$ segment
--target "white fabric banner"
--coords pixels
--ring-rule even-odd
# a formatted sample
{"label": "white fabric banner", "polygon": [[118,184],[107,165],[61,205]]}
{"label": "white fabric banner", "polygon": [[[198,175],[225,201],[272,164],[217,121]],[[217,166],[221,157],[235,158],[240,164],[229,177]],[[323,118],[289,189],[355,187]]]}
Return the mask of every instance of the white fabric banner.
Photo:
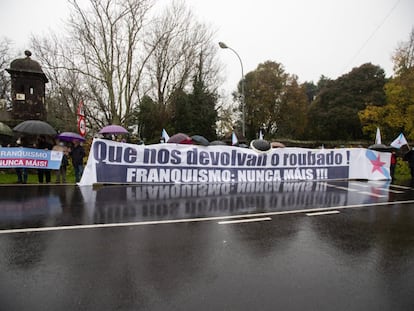
{"label": "white fabric banner", "polygon": [[389,167],[391,154],[362,148],[315,149],[297,148],[273,148],[266,152],[257,152],[251,149],[232,146],[207,146],[172,144],[136,145],[101,139],[95,139],[92,144],[87,164],[79,185],[91,185],[97,183],[215,183],[293,181],[301,180],[305,181],[320,180],[347,179],[385,180],[390,179]]}

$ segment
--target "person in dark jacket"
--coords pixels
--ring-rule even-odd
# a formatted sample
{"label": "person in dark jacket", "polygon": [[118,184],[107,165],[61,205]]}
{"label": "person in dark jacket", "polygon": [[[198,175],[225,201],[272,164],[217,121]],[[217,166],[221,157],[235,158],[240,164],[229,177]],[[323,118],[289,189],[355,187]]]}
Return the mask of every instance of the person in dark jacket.
{"label": "person in dark jacket", "polygon": [[[37,171],[38,175],[38,179],[39,183],[43,183],[43,182],[45,178],[46,183],[50,183],[51,179],[51,170],[49,169],[38,169]],[[37,142],[37,148],[39,149],[48,150],[52,150],[53,147],[52,144],[47,141],[45,136],[40,136]]]}
{"label": "person in dark jacket", "polygon": [[[26,184],[28,179],[28,173],[27,168],[23,167],[17,167],[19,168],[15,168],[15,169],[17,176],[17,183],[21,183]],[[19,138],[18,139],[16,142],[16,146],[18,147],[22,147],[22,140],[23,139]]]}
{"label": "person in dark jacket", "polygon": [[414,180],[414,148],[411,150],[410,150],[405,154],[403,159],[408,162],[408,163],[410,170],[411,178],[413,182]]}
{"label": "person in dark jacket", "polygon": [[73,140],[73,147],[70,152],[70,156],[71,156],[73,167],[74,167],[75,177],[76,182],[79,182],[83,173],[83,159],[85,156],[85,152],[84,148],[80,145],[80,141],[78,140]]}
{"label": "person in dark jacket", "polygon": [[390,175],[392,179],[393,180],[394,180],[395,170],[397,163],[397,156],[395,151],[392,151],[391,155],[390,170]]}

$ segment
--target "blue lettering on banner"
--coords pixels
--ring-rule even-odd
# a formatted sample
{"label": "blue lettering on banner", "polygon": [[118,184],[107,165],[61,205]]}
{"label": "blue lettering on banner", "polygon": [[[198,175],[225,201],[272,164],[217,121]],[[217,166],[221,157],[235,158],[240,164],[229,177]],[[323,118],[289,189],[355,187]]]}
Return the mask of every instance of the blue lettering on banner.
{"label": "blue lettering on banner", "polygon": [[86,168],[80,184],[87,185],[95,182],[102,183],[192,183],[263,182],[329,180],[336,179],[360,179],[383,180],[389,178],[389,172],[390,155],[385,153],[374,153],[367,157],[365,148],[316,149],[294,148],[284,148],[272,149],[264,153],[259,153],[249,149],[225,146],[203,146],[168,144],[156,144],[147,146],[121,143],[99,139],[94,139]]}
{"label": "blue lettering on banner", "polygon": [[102,183],[183,183],[230,182],[254,182],[252,181],[265,182],[285,181],[294,180],[305,180],[344,179],[348,178],[348,167],[311,168],[295,168],[273,169],[261,169],[225,168],[210,167],[206,168],[176,167],[167,166],[163,167],[133,166],[118,165],[114,164],[96,163],[97,178],[97,182]]}

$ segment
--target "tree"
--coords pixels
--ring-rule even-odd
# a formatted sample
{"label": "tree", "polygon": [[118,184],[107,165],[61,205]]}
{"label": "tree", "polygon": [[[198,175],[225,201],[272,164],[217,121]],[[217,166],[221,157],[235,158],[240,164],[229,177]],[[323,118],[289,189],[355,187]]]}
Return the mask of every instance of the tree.
{"label": "tree", "polygon": [[377,126],[381,127],[383,135],[386,139],[391,140],[395,138],[400,132],[404,132],[407,138],[414,139],[414,51],[414,27],[408,41],[400,43],[393,56],[395,76],[390,79],[384,86],[385,90],[387,105],[378,107],[379,106],[368,105],[366,109],[360,112],[360,117],[363,127],[364,133],[370,133],[373,138]]}
{"label": "tree", "polygon": [[260,128],[264,129],[267,137],[274,137],[276,133],[290,137],[303,134],[303,130],[296,121],[301,120],[305,126],[307,100],[306,93],[306,89],[299,86],[297,82],[297,77],[286,73],[281,63],[268,61],[261,64],[253,71],[248,73],[245,78],[246,130],[247,138],[251,139],[255,138]]}
{"label": "tree", "polygon": [[246,132],[247,138],[252,139],[256,138],[257,133],[260,128],[264,128],[266,133],[271,136],[275,134],[279,126],[281,105],[283,92],[285,88],[288,76],[285,72],[282,64],[271,61],[267,61],[260,64],[255,70],[246,74],[245,79],[245,110]]}
{"label": "tree", "polygon": [[155,118],[160,115],[158,111],[158,107],[157,103],[152,100],[149,96],[144,96],[141,101],[139,106],[139,110],[135,111],[133,122],[138,125],[138,132],[142,139],[147,142],[156,142],[159,140],[161,131],[160,128],[160,121]]}
{"label": "tree", "polygon": [[2,38],[0,41],[0,110],[7,110],[7,105],[10,101],[10,84],[11,86],[10,75],[6,74],[5,70],[9,65],[11,61],[10,50],[10,40],[6,38]]}
{"label": "tree", "polygon": [[400,76],[409,71],[414,67],[414,27],[413,27],[409,36],[408,41],[400,43],[395,52],[392,58],[394,63],[394,72],[396,76]]}
{"label": "tree", "polygon": [[286,89],[282,97],[282,103],[280,110],[279,130],[278,134],[283,137],[300,139],[304,137],[308,119],[307,115],[309,106],[308,102],[307,85],[299,85],[297,76],[291,75],[287,80]]}
{"label": "tree", "polygon": [[200,52],[198,66],[198,72],[193,78],[192,90],[190,94],[180,89],[176,90],[171,98],[172,118],[172,128],[174,128],[176,132],[183,132],[192,135],[198,134],[204,136],[209,140],[214,140],[218,137],[216,131],[217,113],[216,106],[218,97],[215,91],[210,91],[206,85],[203,69],[204,56]]}
{"label": "tree", "polygon": [[218,96],[214,91],[210,91],[207,87],[203,73],[203,57],[200,53],[199,70],[198,74],[193,77],[193,90],[189,97],[189,101],[191,106],[193,122],[193,127],[191,133],[205,136],[209,140],[215,140],[217,137],[216,130],[217,114],[216,105]]}
{"label": "tree", "polygon": [[[190,86],[197,62],[197,55],[202,51],[205,56],[204,71],[211,79],[207,80],[214,83],[215,70],[214,53],[211,42],[211,34],[206,26],[197,22],[188,9],[174,2],[159,18],[152,12],[152,0],[139,0],[135,1],[125,0],[89,0],[89,6],[81,7],[77,0],[69,0],[73,10],[68,25],[68,33],[63,37],[51,36],[47,39],[33,38],[33,42],[44,63],[48,64],[48,73],[52,73],[50,81],[56,91],[51,95],[73,101],[69,108],[75,108],[80,99],[84,99],[87,112],[87,119],[91,127],[98,128],[108,124],[135,125],[140,108],[140,102],[148,96],[158,103],[154,120],[159,120],[161,127],[170,120],[169,97],[176,89],[184,89]],[[62,99],[55,99],[50,103],[58,103]],[[138,125],[138,129],[145,128]]]}
{"label": "tree", "polygon": [[[193,87],[193,93],[200,89],[198,83],[203,83],[202,90],[213,90],[217,87],[218,65],[216,58],[216,48],[213,44],[213,34],[205,25],[198,23],[191,11],[182,3],[173,2],[159,17],[155,18],[146,44],[147,52],[149,56],[148,63],[145,69],[150,81],[147,91],[149,95],[157,101],[159,110],[163,117],[160,126],[188,133],[192,133],[206,130],[201,128],[197,130],[196,125],[200,127],[202,123],[198,122],[191,124],[197,120],[197,115],[188,116],[189,111],[193,111],[198,103],[194,96],[199,96],[195,94],[188,97],[189,90]],[[194,77],[198,77],[202,71],[202,79],[195,83]],[[216,136],[214,127],[214,135],[208,131],[210,135]]]}
{"label": "tree", "polygon": [[[33,38],[32,41],[37,50],[42,56],[43,62],[48,64],[49,71],[59,71],[59,74],[53,75],[51,81],[57,88],[62,87],[65,81],[70,81],[69,88],[73,90],[79,88],[79,94],[87,97],[86,107],[89,111],[88,117],[95,117],[96,126],[101,127],[109,123],[126,125],[127,120],[138,101],[137,93],[144,64],[139,54],[142,43],[141,34],[145,17],[151,6],[149,0],[130,1],[126,0],[115,1],[107,0],[89,0],[89,6],[85,8],[81,7],[77,0],[69,0],[72,10],[68,25],[68,35],[62,36],[51,35],[49,39],[43,39]],[[65,94],[65,91],[59,91],[60,95]],[[48,52],[53,50],[53,56]],[[77,106],[78,101],[72,105]]]}
{"label": "tree", "polygon": [[315,139],[331,140],[346,139],[357,139],[368,138],[362,134],[361,122],[359,118],[359,112],[363,110],[370,105],[377,106],[381,106],[385,105],[386,101],[384,90],[385,81],[385,74],[382,68],[368,63],[355,68],[348,73],[333,81],[327,80],[317,84],[323,85],[317,97],[310,107],[308,132],[310,136]]}

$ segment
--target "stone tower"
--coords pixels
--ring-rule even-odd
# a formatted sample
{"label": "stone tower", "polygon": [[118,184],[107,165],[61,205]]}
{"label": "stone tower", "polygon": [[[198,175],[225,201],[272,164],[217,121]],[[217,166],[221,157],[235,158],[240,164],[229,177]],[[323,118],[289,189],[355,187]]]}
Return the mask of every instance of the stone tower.
{"label": "stone tower", "polygon": [[48,81],[38,62],[31,59],[31,52],[26,50],[25,53],[25,58],[16,59],[11,62],[10,67],[7,71],[11,76],[11,91],[12,105],[11,116],[14,121],[22,121],[32,119],[46,121],[45,90],[45,85]]}

